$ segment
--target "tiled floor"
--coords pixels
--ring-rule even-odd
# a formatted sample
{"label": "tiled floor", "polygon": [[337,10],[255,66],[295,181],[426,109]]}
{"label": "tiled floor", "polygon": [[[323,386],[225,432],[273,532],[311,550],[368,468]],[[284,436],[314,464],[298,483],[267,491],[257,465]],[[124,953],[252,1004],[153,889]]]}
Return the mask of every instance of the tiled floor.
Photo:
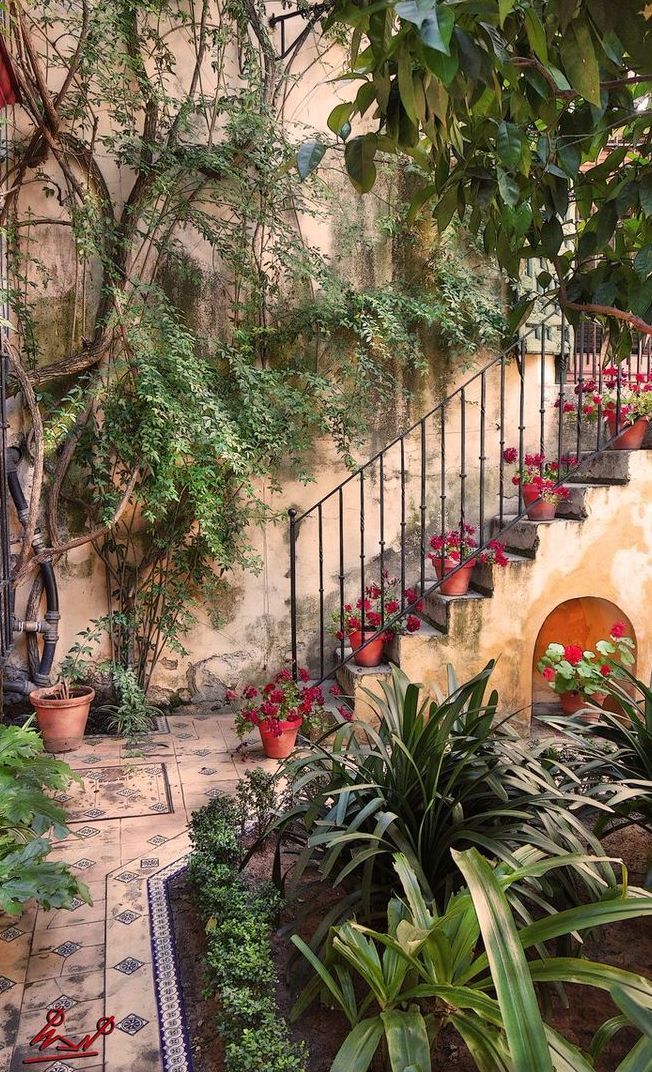
{"label": "tiled floor", "polygon": [[[155,989],[150,906],[152,889],[164,888],[147,880],[167,872],[188,854],[187,820],[190,814],[220,792],[232,792],[244,770],[257,766],[275,770],[277,762],[265,759],[255,739],[245,762],[231,753],[236,743],[230,717],[211,713],[210,708],[194,707],[169,718],[170,733],[152,733],[137,754],[116,738],[87,738],[79,751],[63,756],[84,778],[83,786],[71,785],[63,802],[70,816],[71,835],[55,845],[51,858],[66,860],[90,887],[94,905],[75,904],[71,910],[46,911],[31,907],[16,921],[0,915],[0,1072],[23,1072],[30,1067],[52,1072],[162,1072],[163,1066]],[[39,1042],[29,1044],[57,1008],[65,1008],[65,1022],[55,1030],[76,1044],[97,1034],[103,1018],[114,1017],[115,1027],[77,1052],[56,1041],[39,1050]],[[158,987],[170,1006],[171,997],[162,983],[159,963]],[[168,1067],[186,1068],[181,1056]]]}

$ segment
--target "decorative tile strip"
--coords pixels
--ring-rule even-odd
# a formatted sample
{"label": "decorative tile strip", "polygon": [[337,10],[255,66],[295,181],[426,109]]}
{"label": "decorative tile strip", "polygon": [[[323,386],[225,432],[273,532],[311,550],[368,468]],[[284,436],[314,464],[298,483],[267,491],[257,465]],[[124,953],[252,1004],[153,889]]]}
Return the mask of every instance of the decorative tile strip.
{"label": "decorative tile strip", "polygon": [[154,972],[154,981],[161,1042],[163,1072],[192,1072],[193,1068],[191,1051],[186,1028],[183,998],[179,977],[177,955],[168,888],[170,881],[187,868],[188,855],[160,870],[147,880]]}

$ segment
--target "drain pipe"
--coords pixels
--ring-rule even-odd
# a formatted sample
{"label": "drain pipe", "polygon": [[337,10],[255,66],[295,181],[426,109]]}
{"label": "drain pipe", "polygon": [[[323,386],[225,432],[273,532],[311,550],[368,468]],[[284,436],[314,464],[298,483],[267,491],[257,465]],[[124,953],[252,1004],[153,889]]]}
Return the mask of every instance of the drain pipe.
{"label": "drain pipe", "polygon": [[[38,668],[34,675],[34,683],[26,681],[24,687],[25,695],[35,687],[48,686],[58,640],[58,624],[60,619],[58,589],[51,559],[40,563],[41,575],[46,596],[46,612],[43,620],[27,621],[14,618],[13,627],[16,633],[34,633],[43,635],[43,646]],[[20,481],[17,469],[21,454],[17,447],[10,447],[6,455],[6,467],[8,488],[15,506],[20,523],[25,528],[29,509]],[[41,531],[37,527],[32,543],[33,552],[38,555],[44,550],[45,542]]]}

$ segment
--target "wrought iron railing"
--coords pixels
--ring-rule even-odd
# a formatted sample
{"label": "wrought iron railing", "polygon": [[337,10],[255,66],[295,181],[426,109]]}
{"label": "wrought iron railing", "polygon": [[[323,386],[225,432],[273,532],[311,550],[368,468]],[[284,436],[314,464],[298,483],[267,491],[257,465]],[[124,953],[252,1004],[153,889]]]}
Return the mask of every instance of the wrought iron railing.
{"label": "wrought iron railing", "polygon": [[[408,615],[441,584],[429,564],[429,537],[456,528],[462,536],[468,523],[474,526],[477,548],[450,575],[487,549],[490,540],[501,536],[526,515],[521,487],[511,483],[504,454],[506,447],[516,447],[518,470],[528,453],[537,453],[556,463],[559,473],[558,488],[611,442],[600,406],[592,400],[605,386],[593,325],[583,321],[574,332],[556,307],[456,388],[453,392],[305,511],[289,510],[291,659],[295,675],[300,661],[308,665],[314,677],[322,681],[354,657],[345,640],[345,608],[361,599],[360,626],[365,635],[365,592],[370,582],[378,583],[381,621],[355,652],[371,643],[376,636]],[[628,373],[651,375],[652,348],[641,342],[626,367]],[[385,587],[389,571],[396,572],[398,609],[385,613]],[[616,378],[616,429],[620,424],[621,377]],[[328,618],[339,626],[339,640],[328,641]],[[299,659],[299,635],[307,637]],[[574,412],[565,412],[572,397]],[[564,467],[563,458],[576,459]]]}

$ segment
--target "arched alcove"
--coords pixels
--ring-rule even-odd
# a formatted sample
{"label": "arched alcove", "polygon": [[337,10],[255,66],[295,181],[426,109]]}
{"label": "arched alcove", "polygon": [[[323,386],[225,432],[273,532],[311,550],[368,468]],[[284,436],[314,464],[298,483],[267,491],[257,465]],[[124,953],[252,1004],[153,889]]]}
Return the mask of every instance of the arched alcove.
{"label": "arched alcove", "polygon": [[[549,643],[577,644],[586,649],[595,650],[595,643],[599,640],[608,638],[611,626],[619,620],[626,624],[628,634],[636,641],[635,633],[630,619],[617,605],[608,600],[598,597],[586,596],[567,600],[558,605],[545,619],[540,629],[535,646],[532,667],[532,705],[553,704],[557,698],[535,667]],[[634,673],[636,666],[630,667]]]}

